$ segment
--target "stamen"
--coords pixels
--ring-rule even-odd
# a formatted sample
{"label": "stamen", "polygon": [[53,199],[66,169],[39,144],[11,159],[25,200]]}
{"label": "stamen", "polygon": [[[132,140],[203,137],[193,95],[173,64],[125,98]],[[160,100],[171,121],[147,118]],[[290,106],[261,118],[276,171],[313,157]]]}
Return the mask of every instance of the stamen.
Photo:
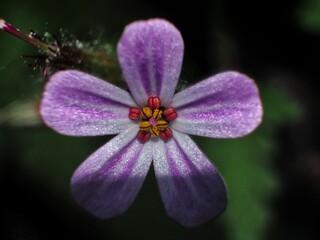
{"label": "stamen", "polygon": [[164,120],[158,120],[157,123],[157,127],[161,130],[163,130],[168,127],[168,123]]}
{"label": "stamen", "polygon": [[149,130],[150,126],[151,126],[149,122],[148,121],[144,121],[144,122],[139,123],[140,130],[146,131]]}
{"label": "stamen", "polygon": [[167,121],[171,121],[175,120],[178,116],[178,115],[174,108],[172,107],[165,109],[164,112],[165,117]]}
{"label": "stamen", "polygon": [[158,109],[154,109],[153,114],[153,118],[155,118],[157,120],[161,119],[162,115],[162,110],[161,110],[157,108]]}
{"label": "stamen", "polygon": [[134,120],[139,120],[140,118],[140,112],[139,108],[131,107],[129,110],[129,119]]}
{"label": "stamen", "polygon": [[139,130],[137,135],[137,139],[142,143],[144,143],[148,141],[151,137],[151,136],[150,132],[141,130]]}
{"label": "stamen", "polygon": [[168,126],[170,121],[175,120],[178,116],[176,110],[172,107],[165,109],[162,105],[161,107],[161,102],[159,97],[149,97],[148,102],[148,106],[143,107],[140,111],[137,107],[131,107],[129,110],[129,118],[132,120],[137,120],[141,119],[139,126],[139,131],[137,135],[137,139],[142,143],[146,142],[152,137],[150,136],[156,137],[160,137],[163,141],[167,141],[173,137],[173,132]]}
{"label": "stamen", "polygon": [[173,137],[173,134],[171,129],[167,127],[168,128],[166,128],[160,132],[159,136],[161,140],[162,139],[165,143],[166,142]]}
{"label": "stamen", "polygon": [[158,136],[159,136],[160,130],[157,126],[152,126],[152,129],[151,127],[150,132],[153,134],[151,135]]}
{"label": "stamen", "polygon": [[141,112],[141,116],[143,119],[147,119],[151,117],[152,116],[152,112],[151,108],[147,107],[143,107],[142,111]]}
{"label": "stamen", "polygon": [[149,97],[148,102],[148,104],[151,109],[155,109],[160,107],[161,105],[161,101],[159,97]]}

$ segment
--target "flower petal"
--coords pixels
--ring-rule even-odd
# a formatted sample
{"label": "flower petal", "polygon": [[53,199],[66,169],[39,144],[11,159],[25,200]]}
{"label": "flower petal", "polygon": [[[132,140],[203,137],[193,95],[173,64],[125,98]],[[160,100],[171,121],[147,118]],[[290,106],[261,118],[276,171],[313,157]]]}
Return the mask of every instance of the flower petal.
{"label": "flower petal", "polygon": [[250,133],[260,124],[263,113],[262,107],[257,87],[252,79],[240,73],[231,71],[221,73],[200,82],[178,93],[174,96],[172,104],[175,108],[178,114],[178,118],[172,122],[172,127],[182,132],[196,135],[221,138],[231,138],[240,137]]}
{"label": "flower petal", "polygon": [[121,133],[95,152],[84,162],[76,170],[71,180],[71,187],[73,195],[77,202],[88,211],[94,215],[101,218],[110,218],[121,214],[127,210],[137,195],[142,185],[151,163],[152,159],[152,154],[151,141],[144,144],[139,143],[136,136],[139,127],[133,127]]}
{"label": "flower petal", "polygon": [[205,222],[221,213],[226,208],[227,200],[226,189],[223,180],[217,170],[214,166],[199,149],[189,136],[173,130],[173,138],[166,143],[162,141],[158,141],[154,147],[154,167],[156,176],[160,190],[161,196],[167,212],[169,216],[176,220],[182,225],[188,227],[195,227]]}
{"label": "flower petal", "polygon": [[40,112],[43,119],[46,124],[58,132],[64,134],[78,136],[89,136],[111,134],[116,134],[127,128],[132,122],[128,117],[129,107],[136,105],[129,93],[119,88],[93,76],[79,71],[70,70],[61,71],[53,75],[46,86],[40,108]]}
{"label": "flower petal", "polygon": [[125,78],[132,94],[137,103],[141,106],[146,105],[148,97],[155,96],[160,97],[163,106],[167,106],[171,102],[178,80],[180,74],[183,56],[184,46],[183,40],[179,31],[170,23],[161,19],[153,19],[145,21],[137,21],[131,24],[126,27],[120,40],[117,49],[119,61]]}

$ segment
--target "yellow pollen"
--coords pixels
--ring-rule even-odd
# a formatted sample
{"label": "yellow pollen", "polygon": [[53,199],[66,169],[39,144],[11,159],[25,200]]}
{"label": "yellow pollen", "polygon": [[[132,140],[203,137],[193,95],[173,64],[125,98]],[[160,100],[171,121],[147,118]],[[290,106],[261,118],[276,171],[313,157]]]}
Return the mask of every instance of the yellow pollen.
{"label": "yellow pollen", "polygon": [[160,129],[158,130],[163,130],[168,127],[168,123],[164,120],[159,120],[158,119],[157,124],[156,126]]}
{"label": "yellow pollen", "polygon": [[151,127],[150,132],[153,134],[151,135],[158,136],[159,136],[160,130],[157,126],[152,126],[152,129]]}
{"label": "yellow pollen", "polygon": [[142,109],[141,116],[143,119],[147,119],[151,117],[153,114],[152,109],[148,107],[143,107]]}
{"label": "yellow pollen", "polygon": [[145,130],[145,131],[149,130],[150,126],[150,123],[148,121],[144,121],[144,122],[139,123],[140,130]]}
{"label": "yellow pollen", "polygon": [[158,109],[154,109],[153,114],[154,119],[158,120],[162,118],[162,110]]}

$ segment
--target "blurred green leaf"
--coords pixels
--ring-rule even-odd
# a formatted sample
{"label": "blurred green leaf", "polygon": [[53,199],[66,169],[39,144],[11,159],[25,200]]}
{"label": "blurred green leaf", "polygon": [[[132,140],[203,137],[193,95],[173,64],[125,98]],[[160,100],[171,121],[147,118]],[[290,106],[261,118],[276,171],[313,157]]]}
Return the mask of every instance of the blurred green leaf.
{"label": "blurred green leaf", "polygon": [[39,103],[38,101],[28,100],[30,101],[24,100],[26,101],[15,101],[3,108],[0,108],[0,125],[3,124],[9,126],[21,127],[28,126],[33,126],[40,125],[41,123],[40,116],[38,111],[38,107]]}
{"label": "blurred green leaf", "polygon": [[301,3],[298,9],[297,10],[297,19],[302,27],[306,30],[312,32],[320,33],[320,1],[318,0],[304,0],[306,1],[301,1]]}
{"label": "blurred green leaf", "polygon": [[[77,166],[89,156],[93,151],[97,149],[97,142],[101,138],[78,138],[63,136],[56,133],[49,129],[41,128],[34,128],[30,131],[22,129],[16,130],[15,140],[16,145],[19,150],[20,160],[19,165],[28,172],[40,180],[41,179],[47,183],[48,187],[59,194],[63,197],[69,196],[69,182],[72,175]],[[105,137],[105,142],[108,141],[108,137]]]}

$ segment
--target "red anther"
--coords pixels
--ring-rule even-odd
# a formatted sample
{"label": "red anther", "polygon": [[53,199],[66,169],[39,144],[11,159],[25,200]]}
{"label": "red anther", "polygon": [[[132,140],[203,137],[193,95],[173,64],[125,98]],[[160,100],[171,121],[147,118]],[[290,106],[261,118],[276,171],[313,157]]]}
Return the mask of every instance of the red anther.
{"label": "red anther", "polygon": [[134,107],[130,107],[129,112],[129,116],[128,114],[129,119],[134,120],[139,120],[140,118],[140,111],[139,109]]}
{"label": "red anther", "polygon": [[151,137],[151,133],[149,131],[139,130],[138,134],[137,135],[137,139],[142,143],[144,143],[148,141]]}
{"label": "red anther", "polygon": [[163,129],[165,130],[160,131],[159,137],[165,142],[172,138],[173,137],[173,133],[171,129],[167,127],[168,128]]}
{"label": "red anther", "polygon": [[148,105],[151,109],[155,109],[160,107],[161,105],[161,101],[159,97],[149,97],[148,100]]}
{"label": "red anther", "polygon": [[163,112],[167,121],[171,121],[175,120],[178,116],[178,115],[174,108],[172,107],[165,109],[164,112]]}

